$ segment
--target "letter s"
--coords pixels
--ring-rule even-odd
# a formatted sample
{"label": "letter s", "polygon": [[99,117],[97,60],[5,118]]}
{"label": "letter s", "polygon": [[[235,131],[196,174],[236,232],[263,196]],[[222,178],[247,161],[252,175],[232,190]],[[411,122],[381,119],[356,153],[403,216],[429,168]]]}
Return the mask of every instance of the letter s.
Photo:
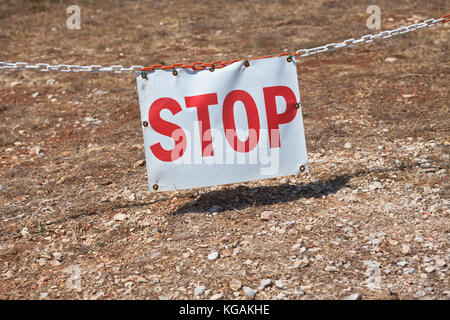
{"label": "letter s", "polygon": [[[158,142],[149,147],[157,159],[162,161],[171,162],[181,158],[185,151],[187,143],[185,134],[182,128],[170,122],[163,120],[160,116],[160,112],[164,109],[168,109],[174,115],[183,110],[176,100],[169,98],[159,98],[151,104],[149,111],[149,125],[157,132],[171,138],[175,141],[175,147],[171,150],[165,150]],[[177,150],[179,152],[173,152],[173,150]]]}

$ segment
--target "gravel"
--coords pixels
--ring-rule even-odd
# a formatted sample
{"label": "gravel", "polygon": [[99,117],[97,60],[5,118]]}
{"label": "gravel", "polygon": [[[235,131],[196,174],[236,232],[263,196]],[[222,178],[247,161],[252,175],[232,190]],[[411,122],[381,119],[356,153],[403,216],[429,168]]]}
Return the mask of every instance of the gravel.
{"label": "gravel", "polygon": [[210,300],[218,300],[223,298],[223,294],[219,293],[217,294],[215,294],[211,296]]}
{"label": "gravel", "polygon": [[270,279],[262,279],[260,282],[260,284],[258,288],[260,290],[262,290],[266,288],[267,287],[273,286],[272,285],[272,280]]}
{"label": "gravel", "polygon": [[242,285],[241,281],[240,281],[236,279],[232,279],[229,284],[231,289],[234,291],[239,291],[237,290],[241,289]]}
{"label": "gravel", "polygon": [[[231,290],[230,279],[238,279],[241,284],[258,290],[257,299],[285,298],[296,299],[294,292],[300,288],[308,299],[341,299],[357,292],[366,299],[450,299],[448,276],[449,157],[448,110],[447,51],[445,46],[432,44],[435,39],[444,39],[449,31],[442,27],[423,32],[415,44],[421,47],[414,55],[398,56],[395,63],[377,63],[404,51],[406,41],[390,41],[388,56],[383,45],[370,46],[370,55],[362,47],[351,49],[353,54],[332,56],[333,63],[306,63],[298,71],[301,76],[304,121],[309,171],[284,177],[172,192],[156,192],[147,185],[144,147],[139,123],[141,119],[133,85],[128,77],[97,77],[86,82],[76,75],[29,73],[22,80],[13,72],[2,72],[0,114],[3,120],[0,132],[0,183],[5,189],[0,192],[0,300],[40,299],[40,293],[47,292],[52,300],[96,298],[99,292],[105,292],[105,299],[208,299],[217,295],[224,299],[248,299],[241,289]],[[253,14],[257,21],[242,18],[267,5],[261,0],[248,7],[234,1],[220,3],[179,1],[188,16],[196,12],[224,10],[236,19],[236,28],[245,30],[264,20],[274,21],[289,14],[290,7],[278,1],[271,3],[263,18]],[[7,46],[3,54],[12,57],[25,53],[38,58],[41,35],[27,39],[28,17],[36,8],[28,1],[8,1],[14,14],[0,20],[2,33],[15,41],[16,46]],[[130,14],[120,15],[122,8],[97,1],[92,7],[105,17],[113,17],[111,27],[126,47],[132,47],[136,39],[127,31],[139,13],[145,11],[149,20],[173,21],[173,10],[151,10],[152,3],[142,2],[139,7],[129,6]],[[50,30],[57,21],[60,6],[54,1],[47,1],[41,27]],[[358,33],[358,17],[341,15],[332,10],[333,20],[338,25],[348,23],[345,33]],[[310,30],[310,38],[319,38],[327,32],[338,40],[345,32],[325,24]],[[55,32],[48,32],[45,40],[81,52],[77,44]],[[224,53],[242,44],[244,32],[228,38],[225,28],[221,37]],[[320,0],[318,5],[305,1],[296,5],[299,11],[317,15],[330,1]],[[189,37],[190,29],[166,23],[164,27],[176,41]],[[406,22],[397,16],[395,2],[383,4],[383,14],[392,18],[391,26],[399,26]],[[186,59],[193,61],[202,38],[185,44]],[[97,59],[113,59],[114,47],[97,51]],[[68,290],[67,279],[81,279],[81,290]],[[227,18],[219,15],[200,22],[209,25],[211,18],[220,26]],[[91,24],[92,33],[105,34],[104,24]],[[432,16],[436,5],[424,6],[421,15]],[[167,48],[164,37],[154,37],[155,47]],[[403,8],[402,16],[414,17],[414,6]],[[274,23],[274,34],[283,33],[284,23]],[[209,288],[196,298],[193,291],[200,285]],[[85,38],[85,46],[96,48],[95,38]],[[369,267],[363,261],[377,261],[381,267]],[[381,287],[369,286],[381,274]],[[347,11],[358,10],[359,3],[351,2]],[[270,283],[283,278],[283,289]],[[56,48],[55,58],[69,54]],[[218,252],[215,260],[206,259],[212,251]],[[264,30],[255,30],[255,39],[264,34]],[[8,24],[25,31],[17,34]],[[432,70],[413,77],[417,70]],[[265,125],[265,114],[260,114],[261,125]],[[328,265],[340,271],[324,271]],[[250,42],[251,52],[260,50]],[[263,279],[270,282],[260,289]],[[35,100],[31,94],[41,92]],[[292,28],[302,23],[293,21]]]}
{"label": "gravel", "polygon": [[283,289],[284,287],[283,281],[281,280],[276,280],[275,282],[275,286],[280,289]]}
{"label": "gravel", "polygon": [[219,252],[215,251],[214,251],[210,253],[207,258],[209,259],[207,260],[213,261],[217,259],[218,259],[219,255]]}
{"label": "gravel", "polygon": [[405,244],[403,244],[402,247],[402,254],[407,255],[411,253],[411,247],[409,245]]}
{"label": "gravel", "polygon": [[248,297],[250,299],[254,299],[256,294],[256,291],[249,287],[243,287],[242,290],[246,297]]}
{"label": "gravel", "polygon": [[114,216],[114,221],[122,221],[126,219],[127,217],[127,215],[120,213],[115,215]]}
{"label": "gravel", "polygon": [[344,300],[361,300],[361,297],[359,293],[354,293],[346,297],[345,298]]}
{"label": "gravel", "polygon": [[271,220],[269,219],[273,216],[274,212],[272,211],[264,211],[262,212],[261,212],[260,216],[261,220],[265,220],[266,221]]}
{"label": "gravel", "polygon": [[339,269],[337,267],[333,266],[326,266],[324,269],[324,271],[331,272],[339,272]]}
{"label": "gravel", "polygon": [[205,286],[199,286],[195,288],[194,291],[194,296],[198,297],[202,295],[205,292],[206,288]]}

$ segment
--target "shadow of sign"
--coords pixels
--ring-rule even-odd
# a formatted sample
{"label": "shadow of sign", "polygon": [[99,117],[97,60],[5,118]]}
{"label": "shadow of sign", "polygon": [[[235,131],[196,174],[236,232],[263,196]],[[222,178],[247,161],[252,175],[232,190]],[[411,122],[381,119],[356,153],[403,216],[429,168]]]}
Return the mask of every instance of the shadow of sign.
{"label": "shadow of sign", "polygon": [[[210,211],[211,207],[215,206],[214,212],[221,212],[229,210],[242,210],[251,207],[255,207],[289,202],[301,199],[320,198],[325,195],[334,194],[347,185],[351,179],[371,174],[378,174],[405,170],[405,167],[397,166],[398,167],[387,168],[365,169],[350,173],[343,174],[332,178],[309,183],[304,185],[287,183],[274,186],[261,186],[255,187],[241,186],[214,191],[211,191],[201,195],[197,200],[184,205],[171,213],[171,215],[185,214],[189,213]],[[420,162],[417,166],[421,166]]]}

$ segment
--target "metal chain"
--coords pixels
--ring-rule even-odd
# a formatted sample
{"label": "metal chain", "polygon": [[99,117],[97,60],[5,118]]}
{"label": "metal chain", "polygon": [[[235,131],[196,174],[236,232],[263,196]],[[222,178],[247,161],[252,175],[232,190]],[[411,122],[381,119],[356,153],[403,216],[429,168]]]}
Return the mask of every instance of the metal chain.
{"label": "metal chain", "polygon": [[446,20],[445,16],[438,19],[428,19],[421,23],[417,23],[402,27],[396,29],[383,31],[379,33],[374,35],[370,34],[365,35],[358,39],[348,39],[342,42],[338,43],[332,43],[317,47],[308,49],[301,49],[296,52],[295,56],[304,57],[312,55],[323,52],[327,52],[342,48],[346,48],[354,46],[354,45],[364,43],[364,44],[372,42],[377,39],[384,39],[401,34],[407,33],[413,31],[426,27],[431,27],[435,26],[435,24]]}
{"label": "metal chain", "polygon": [[[149,71],[158,69],[192,68],[196,70],[200,70],[206,68],[214,68],[223,67],[227,65],[241,60],[232,60],[230,61],[216,61],[212,63],[206,63],[196,62],[190,65],[179,64],[175,64],[168,66],[156,65],[148,67],[138,66],[124,67],[120,65],[116,65],[105,67],[98,65],[83,66],[62,64],[58,65],[52,65],[45,63],[39,63],[35,65],[31,65],[25,62],[16,62],[14,63],[0,62],[0,70],[4,69],[9,70],[34,70],[46,72],[46,71],[73,72],[94,72],[92,73],[109,72],[116,73],[131,72],[137,74],[142,70]],[[432,27],[441,21],[446,22],[450,20],[445,18],[449,16],[449,14],[438,19],[428,19],[421,23],[417,23],[391,30],[383,31],[375,35],[369,34],[365,35],[358,39],[348,39],[339,43],[332,43],[321,46],[308,49],[299,49],[293,56],[304,57],[323,52],[333,51],[337,49],[351,47],[357,44],[372,42],[377,39],[383,39],[417,30],[426,27]],[[274,56],[265,56],[261,57],[248,59],[249,60],[271,57]],[[277,56],[285,55],[289,55],[289,53],[283,53]]]}
{"label": "metal chain", "polygon": [[114,73],[133,72],[138,73],[144,66],[132,66],[128,68],[120,65],[114,65],[109,67],[105,67],[100,65],[92,65],[88,66],[72,65],[63,64],[57,65],[52,65],[45,63],[39,63],[35,65],[31,65],[25,62],[18,62],[14,63],[0,62],[0,69],[25,70],[34,70],[46,72],[52,70],[52,71],[67,72],[92,72],[96,73],[101,72],[110,72]]}

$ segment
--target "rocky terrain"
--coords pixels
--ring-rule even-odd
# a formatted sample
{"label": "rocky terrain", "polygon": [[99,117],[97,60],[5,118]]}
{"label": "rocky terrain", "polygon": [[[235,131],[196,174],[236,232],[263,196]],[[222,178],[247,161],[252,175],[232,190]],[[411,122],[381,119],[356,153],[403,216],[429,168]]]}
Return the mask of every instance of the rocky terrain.
{"label": "rocky terrain", "polygon": [[[449,299],[449,147],[449,23],[390,39],[297,60],[310,173],[276,179],[176,192],[150,193],[147,184],[135,78],[130,74],[87,74],[0,70],[0,299]],[[233,59],[292,51],[375,32],[366,28],[367,3],[359,1],[239,1],[180,1],[166,3],[149,1],[81,1],[81,30],[66,29],[66,1],[0,1],[0,61],[17,61],[77,64],[136,65]],[[376,1],[381,9],[383,30],[447,14],[448,1],[398,1]]]}

